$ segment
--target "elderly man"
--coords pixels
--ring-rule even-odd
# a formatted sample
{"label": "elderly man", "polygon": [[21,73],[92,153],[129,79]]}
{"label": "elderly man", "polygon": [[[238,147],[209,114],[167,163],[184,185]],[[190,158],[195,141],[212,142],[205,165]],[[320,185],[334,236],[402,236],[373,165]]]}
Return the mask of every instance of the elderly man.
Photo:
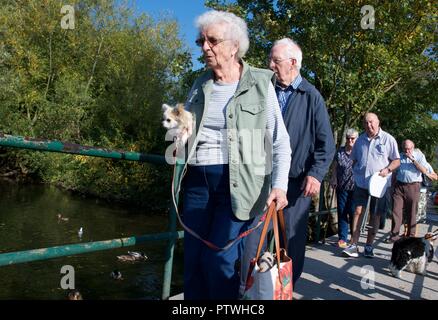
{"label": "elderly man", "polygon": [[[275,88],[283,119],[289,134],[292,153],[291,165],[289,173],[288,190],[287,195],[288,205],[284,210],[286,226],[288,255],[293,259],[293,284],[300,278],[304,265],[308,218],[312,196],[319,194],[321,182],[328,171],[336,150],[329,118],[323,98],[316,88],[300,75],[300,71],[302,60],[302,52],[299,46],[288,37],[275,42],[271,50],[269,64],[270,69],[275,72]],[[259,234],[257,233],[248,240],[247,258],[254,257]],[[242,268],[244,276],[247,268]]]}
{"label": "elderly man", "polygon": [[[369,180],[374,173],[379,172],[379,176],[386,177],[400,165],[400,157],[396,141],[391,135],[380,128],[380,122],[376,114],[372,113],[367,113],[364,118],[364,125],[365,133],[361,134],[354,145],[351,156],[350,156],[353,161],[353,174],[355,182],[355,188],[353,197],[355,205],[355,211],[353,223],[353,235],[351,245],[342,252],[349,257],[358,257],[359,253],[357,244],[360,236],[360,221],[362,221],[369,194],[368,191]],[[370,205],[371,211],[370,220],[366,245],[364,251],[364,256],[370,258],[374,257],[373,246],[374,239],[380,223],[380,215],[386,211],[386,201],[378,201],[378,208],[374,211],[376,198],[372,197]]]}
{"label": "elderly man", "polygon": [[422,173],[432,180],[437,180],[437,174],[433,172],[432,168],[421,151],[415,148],[414,142],[410,140],[404,140],[402,146],[404,152],[401,153],[400,166],[397,172],[393,198],[392,223],[391,234],[386,242],[394,242],[400,238],[399,233],[403,218],[403,213],[406,209],[407,217],[407,225],[408,223],[407,234],[412,237],[416,235],[416,218],[420,192],[420,185],[422,181]]}
{"label": "elderly man", "polygon": [[288,255],[293,259],[293,281],[294,285],[301,275],[304,264],[307,235],[308,216],[312,197],[319,194],[322,180],[327,173],[334,156],[336,150],[329,117],[323,98],[316,88],[300,75],[300,71],[302,60],[302,52],[300,47],[288,37],[275,42],[270,52],[269,68],[274,71],[276,78],[276,91],[285,124],[289,134],[292,154],[287,196],[288,205],[284,210],[286,225]]}

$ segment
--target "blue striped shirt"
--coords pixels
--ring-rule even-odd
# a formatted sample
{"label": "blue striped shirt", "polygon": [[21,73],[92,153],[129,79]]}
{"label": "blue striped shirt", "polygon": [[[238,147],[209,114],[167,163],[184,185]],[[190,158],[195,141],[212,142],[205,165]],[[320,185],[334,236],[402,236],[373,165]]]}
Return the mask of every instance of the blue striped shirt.
{"label": "blue striped shirt", "polygon": [[[400,162],[400,166],[397,171],[397,180],[404,183],[421,182],[423,181],[422,174],[413,163],[406,155],[405,153],[401,153]],[[416,162],[417,162],[426,169],[428,173],[432,173],[433,169],[427,161],[424,154],[418,149],[414,149],[413,156]]]}
{"label": "blue striped shirt", "polygon": [[285,88],[281,87],[277,82],[275,89],[280,107],[281,112],[284,118],[284,116],[287,108],[287,104],[292,95],[292,94],[296,94],[296,91],[298,87],[302,81],[302,77],[299,73],[298,75],[292,82],[288,87]]}

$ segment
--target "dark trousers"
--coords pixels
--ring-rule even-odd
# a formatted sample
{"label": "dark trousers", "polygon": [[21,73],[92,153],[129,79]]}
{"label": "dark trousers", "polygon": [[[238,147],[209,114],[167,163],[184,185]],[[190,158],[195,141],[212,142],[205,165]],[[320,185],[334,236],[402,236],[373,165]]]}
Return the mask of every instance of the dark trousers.
{"label": "dark trousers", "polygon": [[309,211],[312,197],[304,197],[301,188],[304,179],[289,179],[287,197],[288,201],[288,205],[284,210],[286,229],[288,244],[288,255],[292,258],[293,264],[293,285],[299,279],[303,270],[305,255],[305,250],[307,238],[307,231]]}
{"label": "dark trousers", "polygon": [[391,229],[392,236],[398,236],[400,231],[401,225],[403,222],[403,212],[406,211],[407,215],[408,232],[408,236],[414,237],[416,232],[416,218],[418,203],[420,195],[420,183],[414,183],[404,184],[397,181],[394,188],[393,199],[392,224],[392,231]]}
{"label": "dark trousers", "polygon": [[[233,239],[246,230],[251,221],[242,221],[236,218],[232,212],[229,185],[229,176],[228,165],[212,165],[208,166],[190,166],[187,172],[184,183],[183,212],[183,222],[204,239],[220,247],[224,247],[228,241]],[[210,248],[187,232],[184,233],[184,298],[188,300],[211,299],[237,299],[239,287],[240,258],[243,251],[243,241],[238,241],[226,251],[217,251]]]}
{"label": "dark trousers", "polygon": [[[288,255],[292,258],[293,266],[293,284],[295,284],[300,277],[303,270],[305,255],[305,249],[307,238],[307,229],[309,212],[311,201],[311,197],[304,197],[301,188],[304,179],[294,179],[290,178],[289,180],[287,193],[288,205],[284,210],[284,214],[286,227],[286,235],[288,243]],[[256,255],[257,247],[260,239],[262,226],[246,237],[244,254],[242,259],[241,284],[240,293],[243,293],[248,271],[250,260]],[[255,219],[254,224],[258,222],[258,219]]]}
{"label": "dark trousers", "polygon": [[347,242],[348,238],[349,228],[352,223],[354,214],[354,210],[353,195],[354,191],[336,189],[337,201],[338,226],[338,232],[339,240],[343,240],[343,241]]}

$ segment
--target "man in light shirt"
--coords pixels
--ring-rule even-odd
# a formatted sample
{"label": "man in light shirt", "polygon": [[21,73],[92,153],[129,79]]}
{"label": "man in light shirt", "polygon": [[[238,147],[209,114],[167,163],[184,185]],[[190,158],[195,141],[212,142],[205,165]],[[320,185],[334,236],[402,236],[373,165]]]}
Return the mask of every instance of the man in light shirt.
{"label": "man in light shirt", "polygon": [[[364,125],[365,132],[359,136],[354,146],[350,157],[353,161],[353,173],[355,184],[355,188],[353,198],[355,209],[353,224],[353,233],[350,246],[343,251],[343,254],[355,258],[359,256],[358,244],[360,233],[360,222],[363,220],[369,194],[368,189],[370,179],[373,174],[378,172],[380,176],[385,177],[400,166],[400,157],[396,141],[394,137],[380,128],[380,122],[376,114],[372,113],[365,114],[363,125]],[[380,221],[380,215],[386,211],[385,201],[372,197],[370,204],[370,219],[366,244],[363,252],[364,256],[370,258],[374,257],[373,248],[373,243]],[[377,210],[373,210],[376,206],[377,201]]]}
{"label": "man in light shirt", "polygon": [[400,238],[399,234],[401,225],[403,221],[403,212],[406,211],[407,215],[407,235],[414,238],[416,231],[416,220],[420,191],[421,183],[423,179],[422,174],[426,175],[430,180],[437,180],[437,176],[421,151],[415,148],[414,142],[410,140],[404,140],[402,146],[404,151],[401,155],[400,162],[400,166],[397,172],[393,198],[392,223],[391,234],[387,242],[394,242]]}

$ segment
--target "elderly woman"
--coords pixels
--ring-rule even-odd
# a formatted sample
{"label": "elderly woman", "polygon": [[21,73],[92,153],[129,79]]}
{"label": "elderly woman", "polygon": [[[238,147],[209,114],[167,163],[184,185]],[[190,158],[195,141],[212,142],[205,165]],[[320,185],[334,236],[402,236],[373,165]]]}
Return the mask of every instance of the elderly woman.
{"label": "elderly woman", "polygon": [[352,159],[349,158],[358,135],[358,131],[352,128],[351,128],[346,131],[346,141],[345,146],[339,148],[335,156],[330,184],[336,189],[337,201],[338,227],[338,234],[339,238],[338,243],[338,248],[344,248],[348,247],[348,234],[349,226],[351,226],[353,221],[354,208],[353,204],[354,182],[352,169],[353,163]]}
{"label": "elderly woman", "polygon": [[[208,70],[195,81],[189,94],[185,107],[193,114],[195,124],[194,133],[189,141],[185,160],[178,170],[175,179],[175,194],[177,203],[179,191],[183,188],[183,222],[192,232],[186,232],[184,240],[184,299],[238,299],[240,262],[244,241],[239,240],[226,250],[214,250],[195,237],[193,233],[221,248],[247,230],[255,218],[259,219],[268,204],[275,200],[278,209],[287,206],[286,195],[291,152],[288,135],[283,122],[273,86],[271,82],[272,72],[251,67],[242,60],[249,46],[246,23],[234,14],[212,10],[199,16],[196,21],[200,35],[196,42],[201,48]],[[182,172],[186,172],[182,182]]]}

